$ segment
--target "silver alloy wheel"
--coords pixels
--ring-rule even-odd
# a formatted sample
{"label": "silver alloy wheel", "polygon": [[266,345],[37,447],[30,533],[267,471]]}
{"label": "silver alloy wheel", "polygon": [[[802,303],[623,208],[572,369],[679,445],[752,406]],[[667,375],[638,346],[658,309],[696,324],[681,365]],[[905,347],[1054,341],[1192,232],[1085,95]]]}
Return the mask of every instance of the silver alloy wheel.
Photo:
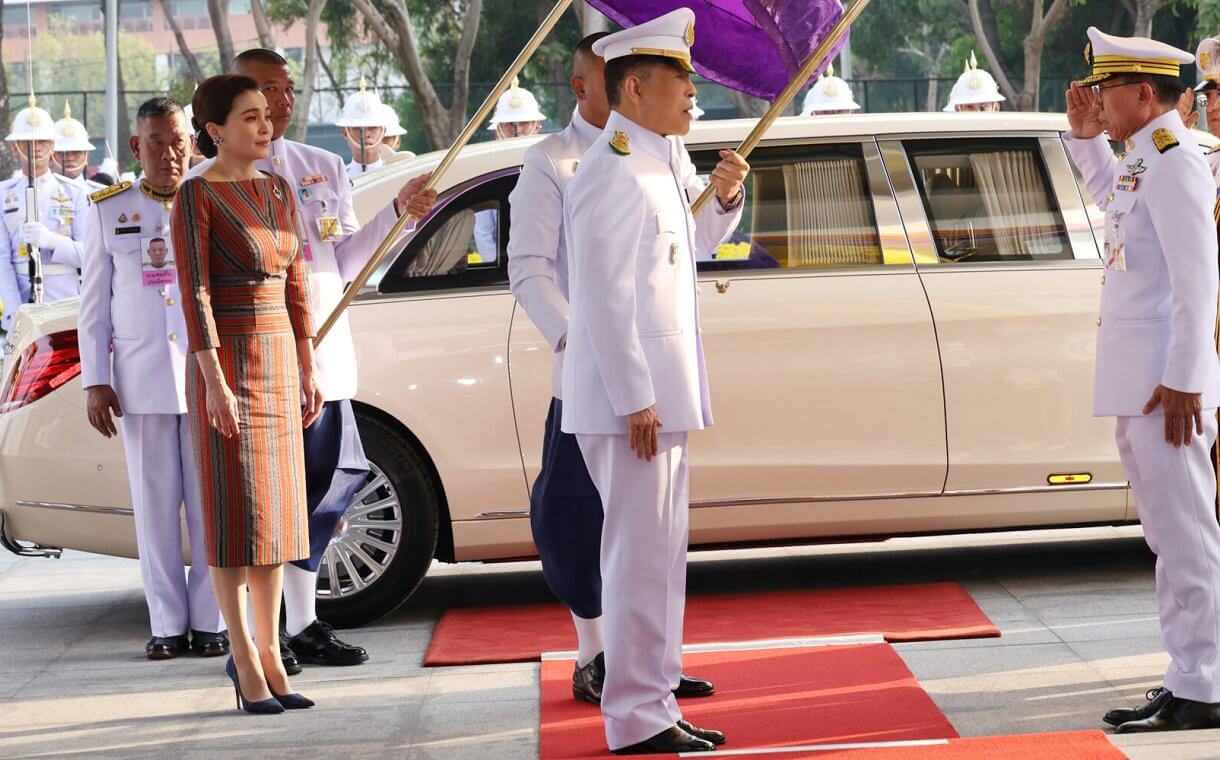
{"label": "silver alloy wheel", "polygon": [[403,515],[399,496],[383,471],[370,461],[370,478],[354,497],[345,514],[320,563],[317,595],[318,599],[331,600],[355,596],[377,582],[390,566],[401,542]]}

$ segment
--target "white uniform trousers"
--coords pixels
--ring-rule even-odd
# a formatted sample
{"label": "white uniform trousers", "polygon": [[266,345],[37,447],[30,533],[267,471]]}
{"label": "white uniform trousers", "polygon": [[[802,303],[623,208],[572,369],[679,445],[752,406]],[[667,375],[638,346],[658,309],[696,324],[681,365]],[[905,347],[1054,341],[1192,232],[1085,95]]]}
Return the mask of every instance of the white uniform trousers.
{"label": "white uniform trousers", "polygon": [[[137,541],[142,579],[153,636],[178,636],[191,629],[207,632],[224,631],[225,627],[210,581],[202,520],[201,492],[189,423],[189,414],[125,414],[120,420],[135,515]],[[181,513],[185,503],[191,560],[189,572],[184,571],[185,563],[182,548]]]}
{"label": "white uniform trousers", "polygon": [[602,596],[606,673],[601,704],[609,748],[615,750],[643,741],[674,725],[682,717],[671,689],[677,688],[682,668],[682,641],[686,588],[686,564],[689,535],[689,476],[686,433],[660,433],[658,453],[649,463],[632,452],[627,435],[577,435],[591,477],[600,494],[605,514],[601,547]]}
{"label": "white uniform trousers", "polygon": [[1217,422],[1215,410],[1204,410],[1204,435],[1177,449],[1164,441],[1164,416],[1118,417],[1116,438],[1120,455],[1129,478],[1148,546],[1156,555],[1156,588],[1163,645],[1172,658],[1163,685],[1180,698],[1210,703],[1220,702],[1220,579],[1220,531],[1215,510],[1216,475],[1209,451],[1217,436]]}

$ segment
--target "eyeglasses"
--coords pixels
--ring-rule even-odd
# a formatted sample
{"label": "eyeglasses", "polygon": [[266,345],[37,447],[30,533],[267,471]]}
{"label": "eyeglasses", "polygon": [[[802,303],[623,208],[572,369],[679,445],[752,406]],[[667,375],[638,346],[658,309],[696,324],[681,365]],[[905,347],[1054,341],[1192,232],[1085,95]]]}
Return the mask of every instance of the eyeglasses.
{"label": "eyeglasses", "polygon": [[1141,83],[1137,82],[1133,82],[1127,81],[1103,86],[1101,85],[1095,85],[1091,88],[1094,94],[1098,97],[1104,97],[1103,92],[1107,90]]}

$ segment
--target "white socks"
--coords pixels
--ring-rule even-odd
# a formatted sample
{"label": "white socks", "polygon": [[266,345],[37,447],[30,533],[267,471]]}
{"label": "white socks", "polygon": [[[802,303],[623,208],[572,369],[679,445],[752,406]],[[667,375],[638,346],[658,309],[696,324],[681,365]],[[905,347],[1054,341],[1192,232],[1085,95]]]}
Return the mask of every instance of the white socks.
{"label": "white socks", "polygon": [[304,570],[294,564],[286,563],[284,569],[283,591],[286,622],[285,629],[289,636],[296,636],[317,619],[316,606],[316,595],[317,573]]}
{"label": "white socks", "polygon": [[602,627],[602,618],[587,619],[571,614],[575,626],[578,638],[578,646],[577,663],[579,667],[584,667],[604,650]]}

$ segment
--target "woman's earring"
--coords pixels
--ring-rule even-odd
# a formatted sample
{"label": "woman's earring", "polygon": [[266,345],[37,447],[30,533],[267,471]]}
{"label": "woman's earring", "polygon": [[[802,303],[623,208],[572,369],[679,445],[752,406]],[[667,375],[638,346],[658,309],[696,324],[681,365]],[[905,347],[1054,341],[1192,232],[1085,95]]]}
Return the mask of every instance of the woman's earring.
{"label": "woman's earring", "polygon": [[216,146],[220,146],[223,142],[223,138],[219,136],[217,136],[213,138],[213,142]]}

